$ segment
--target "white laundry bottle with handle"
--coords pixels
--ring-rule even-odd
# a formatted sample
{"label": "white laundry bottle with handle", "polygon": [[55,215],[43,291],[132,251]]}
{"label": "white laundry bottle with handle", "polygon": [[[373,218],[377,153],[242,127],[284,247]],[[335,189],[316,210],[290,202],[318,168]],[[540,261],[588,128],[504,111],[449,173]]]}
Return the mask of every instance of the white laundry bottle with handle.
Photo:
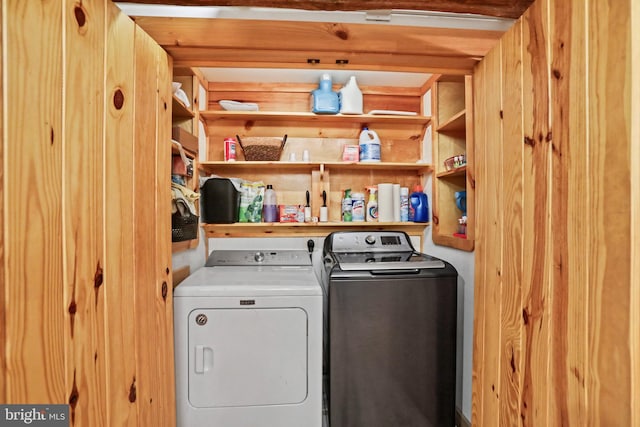
{"label": "white laundry bottle with handle", "polygon": [[351,76],[349,80],[339,91],[340,107],[340,114],[363,114],[363,95],[357,84],[355,76]]}
{"label": "white laundry bottle with handle", "polygon": [[376,132],[365,127],[361,131],[359,138],[359,162],[381,162],[380,149],[380,140]]}

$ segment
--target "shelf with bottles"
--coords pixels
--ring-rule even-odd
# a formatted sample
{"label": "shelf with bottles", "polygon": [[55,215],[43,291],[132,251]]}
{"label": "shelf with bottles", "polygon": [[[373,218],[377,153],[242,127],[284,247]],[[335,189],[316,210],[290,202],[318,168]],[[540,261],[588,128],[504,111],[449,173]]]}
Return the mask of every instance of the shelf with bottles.
{"label": "shelf with bottles", "polygon": [[425,229],[430,223],[398,222],[388,222],[384,223],[376,222],[347,222],[331,221],[329,222],[291,223],[244,223],[222,224],[204,224],[203,228],[206,237],[210,238],[233,237],[268,237],[276,234],[280,235],[314,237],[324,237],[333,231],[347,230],[352,231],[364,230],[377,231],[392,229],[406,232],[408,235],[422,237]]}
{"label": "shelf with bottles", "polygon": [[[204,229],[209,237],[259,236],[270,235],[295,235],[299,234],[323,236],[334,230],[346,227],[375,230],[392,228],[406,230],[410,235],[422,236],[427,223],[389,222],[341,222],[342,197],[345,189],[366,194],[366,188],[381,183],[396,183],[409,188],[424,181],[424,176],[432,171],[432,165],[423,161],[423,139],[431,117],[414,114],[316,114],[309,111],[310,93],[318,84],[262,83],[209,83],[208,110],[201,112],[201,117],[206,121],[208,138],[207,150],[200,168],[203,173],[271,184],[276,192],[279,205],[305,205],[305,191],[310,191],[312,216],[319,219],[323,191],[327,196],[328,222],[236,224],[205,224]],[[411,112],[421,112],[424,87],[367,87],[361,88],[363,93],[363,111],[384,110]],[[242,150],[238,144],[235,162],[224,162],[224,139],[238,135],[242,140],[252,137],[279,137],[288,136],[278,161],[272,162],[246,161]],[[380,162],[343,161],[349,149],[358,151],[359,138],[364,126],[376,132],[380,141]],[[219,100],[239,100],[258,104],[261,111],[228,111],[220,109]]]}
{"label": "shelf with bottles", "polygon": [[[471,76],[440,76],[431,88],[432,111],[433,115],[432,156],[434,161],[435,179],[433,179],[433,231],[432,235],[434,243],[472,252],[474,246],[473,213],[473,136]],[[461,191],[466,193],[466,213],[456,205],[456,197]],[[460,221],[464,214],[466,218],[466,233],[460,233]]]}

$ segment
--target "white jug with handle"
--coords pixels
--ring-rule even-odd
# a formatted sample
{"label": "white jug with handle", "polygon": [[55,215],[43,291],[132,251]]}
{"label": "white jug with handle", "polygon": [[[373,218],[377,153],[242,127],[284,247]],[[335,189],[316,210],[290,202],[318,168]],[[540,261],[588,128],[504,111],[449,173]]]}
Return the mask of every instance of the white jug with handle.
{"label": "white jug with handle", "polygon": [[381,159],[380,140],[376,132],[365,127],[361,131],[359,138],[359,162],[380,162]]}
{"label": "white jug with handle", "polygon": [[348,82],[339,90],[340,108],[340,114],[363,114],[363,95],[357,84],[355,76],[351,76]]}

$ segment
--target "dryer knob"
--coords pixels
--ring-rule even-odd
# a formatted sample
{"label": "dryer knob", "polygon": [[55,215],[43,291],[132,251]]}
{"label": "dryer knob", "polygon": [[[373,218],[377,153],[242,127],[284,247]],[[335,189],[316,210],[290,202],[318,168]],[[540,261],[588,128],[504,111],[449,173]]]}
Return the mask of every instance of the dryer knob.
{"label": "dryer knob", "polygon": [[264,253],[262,252],[256,252],[254,256],[255,261],[259,263],[263,262],[265,257]]}
{"label": "dryer knob", "polygon": [[365,238],[365,242],[370,245],[373,245],[375,242],[375,236],[371,235],[367,235]]}

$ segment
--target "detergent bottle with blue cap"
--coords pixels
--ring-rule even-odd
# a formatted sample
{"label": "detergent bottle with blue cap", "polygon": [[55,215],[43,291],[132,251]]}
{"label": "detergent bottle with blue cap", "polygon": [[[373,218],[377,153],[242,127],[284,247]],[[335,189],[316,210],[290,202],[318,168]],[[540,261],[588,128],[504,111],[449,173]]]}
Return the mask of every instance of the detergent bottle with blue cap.
{"label": "detergent bottle with blue cap", "polygon": [[340,110],[340,103],[338,93],[332,90],[332,79],[329,73],[325,73],[320,77],[319,87],[311,92],[311,112],[318,114],[337,114]]}
{"label": "detergent bottle with blue cap", "polygon": [[413,222],[417,222],[422,223],[429,221],[429,211],[427,195],[423,191],[423,187],[420,185],[416,185],[413,192],[410,196],[410,204],[413,214]]}

